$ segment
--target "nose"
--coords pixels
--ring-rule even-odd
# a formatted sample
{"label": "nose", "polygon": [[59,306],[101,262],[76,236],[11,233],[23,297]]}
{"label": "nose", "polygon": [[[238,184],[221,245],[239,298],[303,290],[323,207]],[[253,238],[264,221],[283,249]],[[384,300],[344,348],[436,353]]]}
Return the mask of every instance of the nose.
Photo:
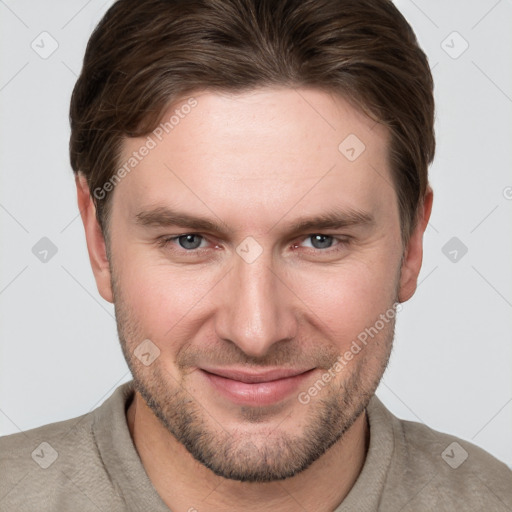
{"label": "nose", "polygon": [[288,285],[273,266],[271,258],[264,252],[254,261],[249,263],[235,253],[234,258],[234,264],[223,283],[221,291],[222,295],[216,318],[216,328],[218,337],[236,344],[247,356],[256,357],[261,357],[267,354],[274,344],[295,339],[297,324],[293,304],[293,292],[286,286]]}

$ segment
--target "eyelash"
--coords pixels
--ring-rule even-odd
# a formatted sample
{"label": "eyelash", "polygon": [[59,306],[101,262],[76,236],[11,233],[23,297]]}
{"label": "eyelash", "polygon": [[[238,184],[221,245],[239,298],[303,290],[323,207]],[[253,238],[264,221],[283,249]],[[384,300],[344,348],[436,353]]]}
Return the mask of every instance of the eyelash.
{"label": "eyelash", "polygon": [[[320,233],[312,233],[302,238],[301,241],[302,241],[317,235],[329,237],[338,242],[334,247],[329,247],[325,249],[305,248],[317,253],[323,253],[327,254],[334,253],[344,248],[350,244],[350,237],[345,236],[342,238],[338,238],[333,235],[331,235]],[[157,243],[160,248],[167,248],[173,241],[177,241],[179,238],[190,235],[199,236],[204,240],[208,240],[205,236],[199,233],[190,232],[172,236],[166,236],[158,239]],[[192,256],[199,255],[204,251],[208,249],[204,248],[200,248],[188,250],[180,247],[178,251]],[[298,244],[294,243],[294,249]]]}

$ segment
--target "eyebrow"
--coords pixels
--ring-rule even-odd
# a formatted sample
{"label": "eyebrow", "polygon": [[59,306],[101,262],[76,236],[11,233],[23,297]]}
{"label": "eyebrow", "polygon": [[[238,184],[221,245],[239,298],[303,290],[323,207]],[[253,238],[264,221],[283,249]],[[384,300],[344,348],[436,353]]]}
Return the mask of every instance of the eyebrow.
{"label": "eyebrow", "polygon": [[[226,236],[228,232],[227,225],[223,222],[195,216],[163,206],[158,206],[150,209],[141,211],[135,215],[135,224],[145,227],[181,227],[199,231],[205,231],[212,232]],[[344,210],[331,210],[315,216],[296,219],[287,229],[292,235],[302,232],[316,232],[327,229],[342,229],[347,227],[372,225],[376,221],[370,213],[351,208]]]}

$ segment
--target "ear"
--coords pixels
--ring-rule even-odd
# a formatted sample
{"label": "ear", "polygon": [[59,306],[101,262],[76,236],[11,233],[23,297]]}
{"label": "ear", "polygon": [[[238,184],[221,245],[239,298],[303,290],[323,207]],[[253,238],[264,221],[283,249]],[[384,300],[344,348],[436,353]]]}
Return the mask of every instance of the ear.
{"label": "ear", "polygon": [[418,275],[421,269],[423,253],[423,235],[428,223],[432,209],[433,197],[433,191],[429,185],[425,194],[422,208],[418,213],[418,218],[417,223],[411,235],[408,243],[405,249],[403,262],[402,262],[399,292],[398,298],[399,302],[404,302],[410,299],[416,291]]}
{"label": "ear", "polygon": [[82,173],[77,173],[75,179],[77,190],[77,196],[78,206],[84,227],[89,257],[99,293],[107,301],[113,303],[113,297],[111,285],[111,276],[104,237],[96,217],[96,208],[92,199],[87,181],[85,177]]}

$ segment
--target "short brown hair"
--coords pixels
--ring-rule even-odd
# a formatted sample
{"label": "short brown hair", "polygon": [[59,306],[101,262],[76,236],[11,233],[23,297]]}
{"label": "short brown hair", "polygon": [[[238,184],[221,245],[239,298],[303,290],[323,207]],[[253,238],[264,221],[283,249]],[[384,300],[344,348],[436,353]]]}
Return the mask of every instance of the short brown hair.
{"label": "short brown hair", "polygon": [[[311,86],[339,94],[390,130],[389,160],[399,204],[403,240],[407,242],[428,185],[428,169],[435,151],[433,81],[426,56],[419,46],[413,30],[390,0],[118,0],[110,8],[95,29],[88,43],[81,72],[73,91],[70,108],[71,135],[70,156],[73,171],[84,173],[91,191],[102,187],[116,172],[124,137],[140,137],[154,131],[167,107],[179,98],[196,90],[243,91],[262,86]],[[107,234],[110,193],[103,198],[93,197],[100,227]]]}

